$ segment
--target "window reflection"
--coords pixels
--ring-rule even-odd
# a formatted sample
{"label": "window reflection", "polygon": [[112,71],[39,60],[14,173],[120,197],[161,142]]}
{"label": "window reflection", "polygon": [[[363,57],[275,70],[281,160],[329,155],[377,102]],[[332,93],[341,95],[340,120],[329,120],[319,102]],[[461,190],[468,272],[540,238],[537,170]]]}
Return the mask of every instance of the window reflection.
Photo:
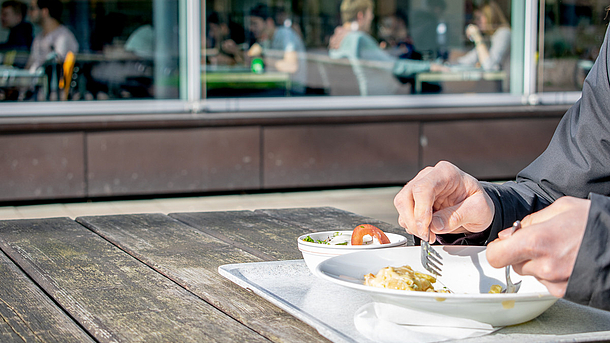
{"label": "window reflection", "polygon": [[[178,0],[106,1],[88,1],[32,0],[28,2],[17,0],[7,0],[2,3],[3,27],[8,34],[6,42],[0,46],[0,99],[7,101],[100,100],[153,98],[158,99],[171,99],[179,97],[179,52]],[[27,35],[27,26],[33,24],[33,42],[23,43],[27,38],[16,39],[17,34]],[[22,13],[26,9],[23,23],[14,26],[16,8]]]}
{"label": "window reflection", "polygon": [[511,2],[507,0],[487,1],[456,1],[434,0],[408,1],[341,0],[330,1],[306,0],[298,2],[288,1],[240,1],[216,0],[203,3],[208,14],[204,36],[205,76],[202,97],[323,96],[361,96],[433,93],[508,92],[511,36],[510,19]]}
{"label": "window reflection", "polygon": [[544,13],[544,41],[541,61],[542,78],[538,80],[538,91],[548,92],[553,91],[580,91],[585,78],[598,55],[600,46],[604,36],[608,22],[607,11],[608,1],[592,0],[590,1],[545,1],[541,4],[541,8]]}

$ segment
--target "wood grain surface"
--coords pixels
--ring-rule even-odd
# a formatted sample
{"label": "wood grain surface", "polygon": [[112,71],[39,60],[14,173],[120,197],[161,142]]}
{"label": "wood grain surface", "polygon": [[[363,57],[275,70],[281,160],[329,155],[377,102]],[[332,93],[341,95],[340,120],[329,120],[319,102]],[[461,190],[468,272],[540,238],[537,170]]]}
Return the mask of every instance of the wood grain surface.
{"label": "wood grain surface", "polygon": [[306,233],[333,230],[352,230],[356,225],[366,223],[375,225],[385,231],[406,235],[403,230],[373,219],[329,207],[243,211],[160,214],[136,214],[80,217],[75,220],[60,218],[0,221],[0,280],[11,280],[0,284],[0,342],[293,342],[328,342],[315,329],[254,293],[238,286],[218,273],[218,266],[228,264],[301,259],[296,238]]}
{"label": "wood grain surface", "polygon": [[[283,223],[279,223],[262,212],[240,211],[236,212],[205,212],[197,217],[206,229],[202,230],[191,227],[167,216],[159,214],[81,217],[76,220],[149,266],[220,310],[272,341],[279,342],[314,342],[327,341],[317,331],[264,299],[236,285],[220,275],[217,271],[220,265],[234,263],[259,262],[269,258],[262,257],[274,255],[295,257],[294,253],[286,253],[277,240],[267,240],[274,230],[279,233],[292,230]],[[238,237],[245,232],[252,244],[236,244],[226,237]],[[223,239],[218,239],[220,228],[225,228]],[[232,230],[241,231],[235,235],[231,234]],[[259,236],[255,233],[259,231],[265,233]],[[210,235],[212,228],[216,231]]]}
{"label": "wood grain surface", "polygon": [[145,342],[168,341],[185,342],[268,341],[259,335],[131,256],[86,228],[67,218],[9,221],[0,222],[0,248],[14,261],[60,306],[99,342]]}
{"label": "wood grain surface", "polygon": [[92,338],[60,308],[0,250],[0,300],[0,342],[95,342]]}

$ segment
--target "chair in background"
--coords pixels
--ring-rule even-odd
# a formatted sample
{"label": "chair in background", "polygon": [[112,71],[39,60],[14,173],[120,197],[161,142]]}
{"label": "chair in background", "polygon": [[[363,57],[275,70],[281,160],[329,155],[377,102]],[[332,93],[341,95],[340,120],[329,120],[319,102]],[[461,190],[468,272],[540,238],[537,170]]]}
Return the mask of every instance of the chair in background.
{"label": "chair in background", "polygon": [[325,77],[328,83],[329,95],[334,96],[360,96],[359,84],[348,58],[343,59],[328,59],[319,65],[318,68],[323,68]]}
{"label": "chair in background", "polygon": [[75,56],[73,52],[69,51],[66,55],[63,64],[62,73],[62,77],[59,78],[58,84],[60,91],[61,89],[60,98],[62,100],[68,100],[71,90],[76,83],[75,79],[77,75],[74,75],[75,61]]}

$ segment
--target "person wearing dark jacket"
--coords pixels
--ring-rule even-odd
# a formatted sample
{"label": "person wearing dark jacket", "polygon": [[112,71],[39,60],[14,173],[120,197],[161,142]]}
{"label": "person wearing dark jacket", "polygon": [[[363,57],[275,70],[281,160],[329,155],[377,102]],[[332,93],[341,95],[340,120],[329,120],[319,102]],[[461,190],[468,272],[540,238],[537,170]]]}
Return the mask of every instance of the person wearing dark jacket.
{"label": "person wearing dark jacket", "polygon": [[21,51],[29,51],[31,47],[33,39],[33,29],[32,25],[24,20],[27,12],[27,5],[18,1],[9,0],[2,3],[1,8],[1,17],[2,27],[9,30],[9,35],[7,41],[0,44],[0,51],[8,51],[12,50]]}
{"label": "person wearing dark jacket", "polygon": [[[486,255],[491,265],[498,268],[510,265],[521,275],[532,275],[547,287],[552,295],[577,303],[610,311],[610,72],[610,27],[606,32],[599,56],[584,82],[581,98],[566,113],[559,124],[547,149],[534,161],[519,173],[515,181],[499,184],[480,182],[448,162],[440,162],[435,166],[424,169],[397,194],[394,203],[399,213],[399,223],[410,233],[430,242],[438,241],[443,244],[487,244]],[[511,235],[507,229],[517,220],[522,220],[522,228]]]}

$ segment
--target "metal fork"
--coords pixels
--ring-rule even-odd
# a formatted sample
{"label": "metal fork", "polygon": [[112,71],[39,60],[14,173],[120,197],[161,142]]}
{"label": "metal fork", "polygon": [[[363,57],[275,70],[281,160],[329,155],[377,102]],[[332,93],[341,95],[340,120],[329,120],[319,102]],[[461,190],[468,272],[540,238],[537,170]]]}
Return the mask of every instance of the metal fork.
{"label": "metal fork", "polygon": [[[505,289],[502,290],[502,293],[517,293],[520,288],[521,283],[522,281],[516,282],[518,283],[513,283],[510,278],[511,265],[507,265],[505,268],[506,285],[507,285]],[[512,229],[511,227],[511,235],[516,231],[521,228],[521,222],[518,220],[513,223]]]}
{"label": "metal fork", "polygon": [[429,272],[437,276],[441,276],[441,266],[444,264],[441,262],[442,258],[441,255],[435,250],[432,247],[427,241],[422,239],[421,242],[421,253],[420,257],[422,266]]}

